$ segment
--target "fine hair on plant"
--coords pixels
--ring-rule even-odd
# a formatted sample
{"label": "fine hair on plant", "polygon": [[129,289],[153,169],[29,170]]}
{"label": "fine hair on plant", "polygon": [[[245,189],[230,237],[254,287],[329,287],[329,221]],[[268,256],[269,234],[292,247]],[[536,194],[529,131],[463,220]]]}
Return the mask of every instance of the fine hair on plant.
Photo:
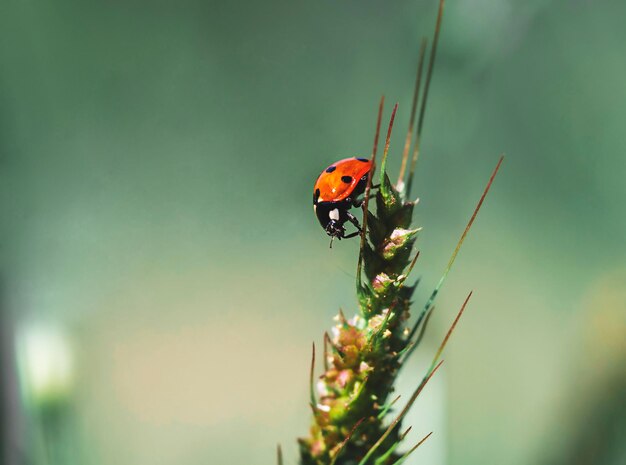
{"label": "fine hair on plant", "polygon": [[[427,38],[421,41],[409,123],[396,184],[391,183],[387,166],[391,139],[398,103],[392,110],[387,129],[379,171],[375,172],[380,130],[384,111],[384,97],[380,101],[376,122],[370,169],[363,197],[363,217],[356,270],[356,290],[359,311],[349,319],[340,309],[331,332],[323,335],[323,373],[315,376],[316,347],[313,343],[310,369],[309,390],[312,419],[309,435],[299,439],[300,465],[397,465],[403,463],[432,433],[412,441],[408,448],[402,445],[411,428],[402,424],[405,416],[442,364],[441,355],[473,292],[467,295],[435,354],[429,367],[407,400],[393,395],[396,378],[411,355],[420,345],[435,307],[435,300],[479,211],[503,160],[500,158],[435,289],[415,317],[410,314],[412,299],[417,284],[408,279],[420,255],[415,242],[421,229],[412,225],[413,213],[417,200],[410,198],[416,166],[419,155],[427,98],[433,72],[443,12],[444,1],[440,0],[430,53],[426,64]],[[277,452],[278,464],[283,464],[282,452],[279,445]]]}

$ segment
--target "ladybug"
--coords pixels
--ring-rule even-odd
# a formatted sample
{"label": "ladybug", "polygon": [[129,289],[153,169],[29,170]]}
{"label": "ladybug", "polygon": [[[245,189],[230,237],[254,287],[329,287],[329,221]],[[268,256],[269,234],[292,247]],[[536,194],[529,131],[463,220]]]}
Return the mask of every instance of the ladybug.
{"label": "ladybug", "polygon": [[[352,157],[335,162],[322,172],[315,183],[314,188],[313,202],[314,210],[321,225],[331,238],[331,247],[333,238],[343,239],[357,236],[362,231],[357,219],[349,210],[353,207],[360,207],[363,201],[357,198],[365,191],[369,174],[372,164],[371,160],[364,158]],[[344,224],[349,220],[357,229],[357,231],[346,235]]]}

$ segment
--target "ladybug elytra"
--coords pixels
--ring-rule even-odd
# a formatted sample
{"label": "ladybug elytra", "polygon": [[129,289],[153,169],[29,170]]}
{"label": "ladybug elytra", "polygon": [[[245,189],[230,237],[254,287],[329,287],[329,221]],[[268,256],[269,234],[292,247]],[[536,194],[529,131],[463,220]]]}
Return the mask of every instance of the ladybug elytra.
{"label": "ladybug elytra", "polygon": [[[353,207],[359,207],[363,201],[357,198],[365,191],[368,175],[372,165],[371,160],[363,158],[352,157],[335,162],[322,172],[315,183],[313,200],[314,210],[321,225],[329,236],[340,239],[355,237],[362,231],[357,219],[349,210]],[[349,220],[357,229],[357,231],[346,235],[344,225]]]}

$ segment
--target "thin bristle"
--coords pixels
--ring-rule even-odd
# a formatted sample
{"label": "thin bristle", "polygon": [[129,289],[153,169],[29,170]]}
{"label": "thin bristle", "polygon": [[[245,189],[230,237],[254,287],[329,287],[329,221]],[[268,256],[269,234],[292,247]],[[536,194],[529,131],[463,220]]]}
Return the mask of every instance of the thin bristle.
{"label": "thin bristle", "polygon": [[446,278],[452,266],[465,239],[475,220],[480,209],[504,159],[504,156],[501,156],[485,188],[461,237],[458,242],[454,251],[450,258],[445,270],[438,283],[428,300],[422,313],[427,312],[429,308],[433,305],[434,301]]}
{"label": "thin bristle", "polygon": [[412,260],[407,270],[404,274],[405,279],[408,278],[408,277],[414,268],[415,265],[420,255],[420,251],[418,250],[415,256]]}
{"label": "thin bristle", "polygon": [[389,403],[385,405],[376,418],[380,419],[384,418],[384,417],[391,408],[401,397],[400,395],[399,395],[395,398]]}
{"label": "thin bristle", "polygon": [[394,419],[383,434],[373,446],[368,451],[358,465],[365,465],[373,454],[408,412],[419,395],[428,382],[443,363],[443,359],[434,369],[432,369],[422,381],[398,416]]}
{"label": "thin bristle", "polygon": [[419,94],[423,72],[423,64],[428,40],[425,36],[421,42],[414,90],[411,110],[410,119],[405,142],[397,184],[398,189],[401,187],[405,173],[410,148],[414,129],[415,118],[417,110],[417,106],[419,98]]}
{"label": "thin bristle", "polygon": [[329,361],[328,363],[329,356],[328,347],[329,343],[328,339],[328,335],[329,334],[325,333],[323,339],[323,355],[324,361],[323,359],[324,367],[325,371],[328,371],[329,367]]}
{"label": "thin bristle", "polygon": [[428,434],[417,443],[412,450],[414,450],[417,448],[427,440],[433,433],[432,431]]}
{"label": "thin bristle", "polygon": [[406,198],[410,198],[411,189],[413,181],[416,163],[419,153],[419,146],[421,142],[421,136],[425,114],[425,112],[430,85],[434,67],[442,19],[445,0],[440,0],[438,13],[429,60],[424,89],[420,107],[420,111],[417,126],[416,137],[412,160],[407,183]]}
{"label": "thin bristle", "polygon": [[[407,350],[405,355],[401,363],[401,367],[404,366],[404,362],[409,358],[412,353],[420,344],[423,338],[430,319],[435,310],[435,306],[432,306],[430,310],[425,314],[425,318],[423,324],[421,327],[420,332],[417,338],[413,343],[409,342],[411,345]],[[414,326],[411,332],[407,338],[407,341],[411,341],[415,333],[420,326],[419,323],[423,320],[418,320]]]}
{"label": "thin bristle", "polygon": [[283,465],[283,460],[282,449],[280,444],[278,444],[277,447],[277,465]]}
{"label": "thin bristle", "polygon": [[371,187],[371,183],[375,168],[376,157],[383,112],[384,106],[384,94],[380,100],[378,113],[371,159],[371,166],[368,177],[364,194],[363,213],[363,223],[360,241],[360,251],[357,266],[357,290],[360,290],[361,284],[361,276],[363,253],[366,239],[367,225],[367,216]]}
{"label": "thin bristle", "polygon": [[431,51],[431,54],[429,58],[428,69],[426,77],[425,86],[420,109],[417,130],[417,136],[421,135],[427,101],[428,93],[433,72],[435,62],[442,19],[445,0],[440,0],[438,13]]}
{"label": "thin bristle", "polygon": [[330,464],[330,465],[334,465],[336,462],[339,456],[345,447],[348,442],[354,434],[357,429],[360,425],[365,419],[364,417],[357,422],[341,444]]}
{"label": "thin bristle", "polygon": [[[430,318],[434,311],[435,307],[434,304],[425,315],[424,323],[421,327],[420,333],[415,341],[415,345],[419,345],[427,327]],[[421,320],[418,320],[412,330],[407,339],[411,340],[415,332],[420,326]]]}
{"label": "thin bristle", "polygon": [[310,401],[312,405],[316,405],[317,401],[315,396],[314,383],[315,358],[315,344],[313,341],[312,346],[312,353],[310,369]]}
{"label": "thin bristle", "polygon": [[386,163],[389,150],[391,136],[394,122],[398,107],[398,103],[396,103],[393,110],[391,115],[387,133],[383,155],[381,163],[381,171],[380,169],[381,175],[381,186],[384,182],[384,177],[386,173]]}
{"label": "thin bristle", "polygon": [[344,313],[342,308],[339,308],[338,314],[339,320],[340,321],[342,325],[347,325],[347,320]]}
{"label": "thin bristle", "polygon": [[400,435],[399,439],[400,441],[404,440],[409,433],[412,429],[412,426],[409,426],[405,432]]}
{"label": "thin bristle", "polygon": [[375,132],[375,136],[373,144],[372,155],[372,162],[374,162],[376,156],[379,138],[381,125],[382,121],[382,117],[385,97],[382,94],[379,104],[379,108],[376,127]]}
{"label": "thin bristle", "polygon": [[427,319],[418,338],[413,345],[407,352],[404,359],[405,362],[420,343],[429,317],[431,313],[430,311],[439,292],[451,268],[466,237],[483,203],[504,158],[504,156],[501,156],[478,202],[470,219],[467,224],[465,229],[450,259],[446,268],[437,285],[431,294],[426,304],[412,328],[406,340],[411,342],[419,326],[426,317]]}
{"label": "thin bristle", "polygon": [[335,352],[341,356],[343,356],[343,352],[341,350],[332,340],[328,332],[325,332],[324,336],[328,342]]}
{"label": "thin bristle", "polygon": [[434,432],[431,432],[428,434],[423,438],[414,446],[399,458],[393,465],[399,465],[404,462],[409,455],[410,455],[428,439],[433,433]]}
{"label": "thin bristle", "polygon": [[436,364],[444,349],[447,344],[450,337],[455,328],[469,301],[472,295],[473,291],[471,291],[468,295],[463,304],[455,319],[450,327],[437,352],[435,355],[431,364],[431,368]]}

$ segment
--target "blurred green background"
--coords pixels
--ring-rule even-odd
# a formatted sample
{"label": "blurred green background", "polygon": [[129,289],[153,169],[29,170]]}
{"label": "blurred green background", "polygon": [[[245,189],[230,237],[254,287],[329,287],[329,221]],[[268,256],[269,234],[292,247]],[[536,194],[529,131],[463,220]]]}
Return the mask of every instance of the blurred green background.
{"label": "blurred green background", "polygon": [[[369,154],[379,95],[401,103],[391,150],[395,169],[404,141],[420,37],[433,32],[436,0],[196,1],[3,1],[0,7],[0,298],[2,314],[2,464],[273,464],[275,443],[282,442],[288,464],[296,463],[296,438],[308,429],[307,383],[310,341],[320,341],[340,305],[349,315],[356,310],[353,282],[358,241],[341,241],[331,251],[311,208],[312,183],[323,168],[340,157]],[[443,291],[422,356],[427,360],[468,291],[475,289],[474,299],[445,355],[447,366],[410,417],[418,432],[436,431],[411,462],[435,465],[508,464],[626,464],[626,206],[626,3],[617,1],[448,0],[430,98],[415,191],[421,199],[416,218],[422,227],[418,303],[422,303],[437,281],[500,153],[507,152],[505,163]],[[418,357],[401,381],[401,392],[421,379],[424,364]]]}

